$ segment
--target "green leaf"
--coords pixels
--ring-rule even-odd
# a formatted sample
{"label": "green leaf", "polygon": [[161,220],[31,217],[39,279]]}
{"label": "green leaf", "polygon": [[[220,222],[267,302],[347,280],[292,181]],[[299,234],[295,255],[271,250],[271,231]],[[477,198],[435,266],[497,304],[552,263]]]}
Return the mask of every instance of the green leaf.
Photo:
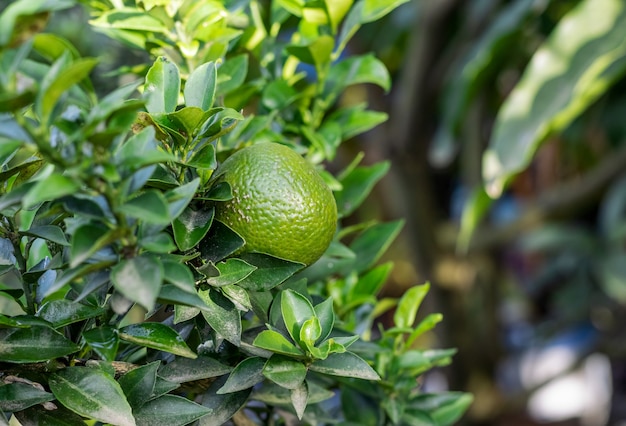
{"label": "green leaf", "polygon": [[33,17],[44,21],[44,26],[48,16],[48,12],[65,9],[74,6],[74,2],[69,0],[58,0],[53,2],[42,0],[19,0],[11,3],[7,3],[7,7],[3,10],[0,16],[0,46],[5,46],[10,43],[15,44],[19,41],[27,39],[34,28],[36,29],[41,26],[31,21]]}
{"label": "green leaf", "polygon": [[0,386],[0,411],[5,412],[13,412],[20,411],[35,405],[50,401],[54,399],[54,395],[29,384],[22,383],[16,382],[18,383],[11,383]]}
{"label": "green leaf", "polygon": [[161,288],[158,298],[158,301],[163,304],[183,305],[203,310],[209,310],[209,308],[199,295],[195,291],[191,292],[183,290],[176,286],[168,284],[164,284]]}
{"label": "green leaf", "polygon": [[119,207],[118,211],[127,215],[144,221],[150,223],[164,225],[170,223],[169,211],[166,199],[161,192],[154,190],[149,190],[138,195],[132,198]]}
{"label": "green leaf", "polygon": [[474,232],[489,209],[493,202],[493,200],[487,194],[482,186],[480,186],[473,189],[463,208],[460,229],[456,247],[462,252],[466,252],[469,248],[472,236]]}
{"label": "green leaf", "polygon": [[217,80],[216,95],[221,96],[225,95],[239,88],[244,83],[248,69],[248,57],[246,53],[227,58],[217,70]]}
{"label": "green leaf", "polygon": [[109,423],[122,426],[132,426],[136,424],[130,407],[119,384],[101,369],[81,367],[69,367],[52,374],[49,380],[49,385],[56,399],[66,407],[78,414],[105,423]]}
{"label": "green leaf", "polygon": [[221,222],[216,220],[213,223],[206,238],[202,240],[199,246],[201,257],[207,261],[215,263],[234,253],[244,245],[245,241],[235,232]]}
{"label": "green leaf", "polygon": [[174,156],[163,151],[157,147],[155,136],[155,128],[151,126],[145,128],[140,132],[129,138],[126,142],[122,144],[115,154],[116,163],[132,171],[137,170],[143,167],[153,164],[163,163],[177,160]]}
{"label": "green leaf", "polygon": [[62,229],[58,226],[50,225],[42,225],[40,226],[35,226],[31,227],[28,231],[24,231],[23,234],[26,235],[45,239],[47,240],[63,246],[68,246],[70,245],[66,238],[65,234]]}
{"label": "green leaf", "polygon": [[333,37],[326,35],[321,35],[323,36],[316,37],[314,41],[307,45],[295,45],[287,46],[286,49],[289,54],[294,56],[302,62],[318,66],[322,66],[330,62],[331,58],[331,54],[334,48],[334,44],[335,42]]}
{"label": "green leaf", "polygon": [[354,168],[348,173],[340,178],[342,189],[335,193],[339,214],[342,217],[346,217],[355,211],[369,195],[375,184],[381,180],[387,173],[391,164],[386,161],[368,167],[364,166]]}
{"label": "green leaf", "polygon": [[187,163],[190,166],[194,167],[198,169],[209,170],[213,170],[217,168],[217,163],[215,151],[215,147],[211,144],[207,144],[194,154]]}
{"label": "green leaf", "polygon": [[186,292],[196,294],[195,280],[191,271],[187,266],[176,261],[165,259],[162,260],[164,275],[164,280],[174,285],[178,288]]}
{"label": "green leaf", "polygon": [[426,316],[414,329],[407,338],[406,343],[406,347],[411,347],[412,344],[419,336],[432,329],[440,322],[443,320],[443,314],[434,313]]}
{"label": "green leaf", "polygon": [[184,91],[184,98],[187,106],[193,106],[201,108],[203,111],[207,111],[212,107],[216,90],[217,74],[215,62],[208,62],[197,67],[189,76],[186,83]]}
{"label": "green leaf", "polygon": [[35,406],[23,411],[12,413],[21,425],[35,425],[58,426],[67,426],[84,425],[85,423],[83,418],[59,404],[54,404],[58,407],[54,410],[47,410],[41,406]]}
{"label": "green leaf", "polygon": [[291,290],[286,290],[282,292],[281,303],[281,307],[282,317],[290,335],[295,342],[302,344],[300,337],[301,329],[306,321],[315,316],[315,311],[311,303],[307,298],[296,292]]}
{"label": "green leaf", "polygon": [[215,289],[211,288],[207,290],[200,290],[198,293],[208,306],[208,309],[202,311],[202,314],[207,322],[217,333],[236,346],[240,346],[242,328],[241,319],[241,315],[232,302]]}
{"label": "green leaf", "polygon": [[253,340],[253,345],[266,350],[276,353],[294,357],[301,357],[305,354],[284,336],[278,332],[273,330],[264,330]]}
{"label": "green leaf", "polygon": [[388,117],[387,113],[367,110],[365,104],[360,104],[355,106],[340,108],[329,116],[327,120],[335,122],[341,126],[342,132],[342,140],[346,140],[363,133],[386,121]]}
{"label": "green leaf", "polygon": [[[79,350],[78,346],[66,338],[60,333],[46,326],[35,325],[29,328],[11,329],[0,329],[0,359],[6,362],[19,363],[32,363],[45,361],[71,354]],[[37,347],[37,351],[32,349]]]}
{"label": "green leaf", "polygon": [[38,316],[53,324],[56,329],[73,323],[100,316],[107,310],[97,306],[91,306],[65,299],[59,299],[50,301],[43,304],[37,313]]}
{"label": "green leaf", "polygon": [[41,88],[35,101],[35,110],[43,122],[47,122],[54,108],[61,97],[65,93],[74,85],[87,77],[98,61],[97,59],[88,58],[78,59],[69,63],[69,53],[66,53],[54,62],[50,70],[41,83]]}
{"label": "green leaf", "polygon": [[123,8],[110,9],[101,14],[95,19],[90,21],[90,24],[102,28],[110,28],[120,30],[135,30],[139,32],[154,33],[165,33],[168,29],[160,20],[140,9],[121,7]]}
{"label": "green leaf", "polygon": [[395,326],[401,328],[408,327],[412,327],[416,317],[417,311],[423,300],[430,288],[430,284],[427,283],[422,285],[412,287],[404,293],[399,302],[394,315],[394,322]]}
{"label": "green leaf", "polygon": [[363,0],[363,5],[360,23],[367,23],[379,20],[380,19],[401,5],[408,2],[410,0]]}
{"label": "green leaf", "polygon": [[216,108],[219,110],[207,119],[198,132],[198,138],[208,138],[208,141],[212,141],[228,133],[236,126],[238,122],[244,119],[243,115],[239,112],[231,108]]}
{"label": "green leaf", "polygon": [[309,365],[309,369],[320,373],[337,376],[358,378],[368,380],[380,380],[379,375],[371,368],[369,364],[352,352],[345,352],[343,353],[334,353],[324,360],[318,360]]}
{"label": "green leaf", "polygon": [[119,330],[119,335],[121,339],[138,345],[163,351],[189,358],[196,358],[197,356],[187,345],[179,334],[171,328],[161,323],[145,322],[139,324],[135,324],[124,327]]}
{"label": "green leaf", "polygon": [[302,381],[299,386],[291,390],[291,402],[296,412],[297,417],[301,420],[304,414],[307,404],[309,394],[308,393],[308,386],[306,381]]}
{"label": "green leaf", "polygon": [[354,268],[359,272],[365,271],[373,265],[388,248],[400,231],[403,225],[403,221],[397,221],[377,224],[367,229],[354,239],[349,248],[356,254],[354,262]]}
{"label": "green leaf", "polygon": [[306,376],[307,369],[302,362],[280,355],[274,354],[267,361],[263,370],[263,375],[270,380],[279,385],[288,389],[295,389],[303,382]]}
{"label": "green leaf", "polygon": [[219,271],[219,275],[215,277],[209,277],[207,280],[208,284],[217,287],[222,287],[238,283],[250,275],[250,274],[258,268],[241,259],[235,258],[231,258],[215,264],[215,268]]}
{"label": "green leaf", "polygon": [[118,382],[125,395],[130,406],[136,409],[149,400],[154,391],[157,375],[157,371],[161,361],[155,361],[141,366],[129,371],[119,378]]}
{"label": "green leaf", "polygon": [[70,255],[70,269],[79,266],[91,257],[98,251],[115,241],[116,237],[115,229],[108,231],[104,227],[90,223],[86,223],[75,230],[71,240]]}
{"label": "green leaf", "polygon": [[137,302],[149,311],[153,309],[163,280],[163,266],[157,259],[147,256],[139,256],[134,258],[123,260],[113,267],[111,271],[111,279],[117,291],[133,302]]}
{"label": "green leaf", "polygon": [[163,425],[174,426],[183,426],[193,422],[213,411],[185,398],[175,395],[164,395],[146,403],[134,411],[135,418],[138,426],[159,426]]}
{"label": "green leaf", "polygon": [[323,341],[329,336],[332,330],[335,323],[335,314],[333,308],[334,301],[331,296],[325,300],[314,306],[315,316],[319,319],[321,328],[321,334],[319,339]]}
{"label": "green leaf", "polygon": [[109,326],[103,326],[85,331],[82,336],[87,343],[99,357],[106,361],[113,361],[116,359],[119,342],[119,337],[116,329]]}
{"label": "green leaf", "polygon": [[241,259],[257,268],[249,275],[238,283],[238,285],[248,290],[255,291],[267,291],[278,285],[286,280],[303,267],[302,264],[290,262],[267,255],[254,253],[248,253],[240,256]]}
{"label": "green leaf", "polygon": [[461,417],[469,407],[473,401],[473,396],[469,394],[457,392],[447,392],[436,394],[423,394],[419,395],[412,401],[410,405],[412,409],[419,409],[429,413],[437,426],[447,426],[455,424]]}
{"label": "green leaf", "polygon": [[166,57],[160,56],[154,63],[146,75],[146,81],[144,93],[146,97],[146,108],[149,113],[169,113],[174,112],[178,103],[178,98],[180,91],[180,77],[178,67]]}
{"label": "green leaf", "polygon": [[212,224],[214,215],[214,208],[197,210],[187,207],[172,223],[172,227],[175,241],[178,247],[182,251],[186,251],[195,247],[207,234]]}
{"label": "green leaf", "polygon": [[165,193],[166,198],[169,204],[170,217],[173,219],[177,218],[184,210],[195,195],[201,181],[197,178],[186,184],[177,187]]}
{"label": "green leaf", "polygon": [[220,377],[213,382],[209,388],[204,394],[202,401],[202,405],[210,410],[209,414],[203,417],[199,421],[199,426],[221,426],[231,418],[246,402],[251,392],[251,389],[246,389],[238,392],[223,394],[218,394],[217,390],[223,386],[227,377]]}
{"label": "green leaf", "polygon": [[233,369],[225,383],[217,392],[219,394],[231,393],[250,388],[264,380],[263,369],[267,360],[260,357],[251,357],[243,360]]}
{"label": "green leaf", "polygon": [[370,53],[362,56],[353,56],[343,60],[333,65],[330,70],[326,84],[326,90],[330,92],[335,96],[339,95],[346,87],[356,84],[369,83],[376,84],[388,92],[391,86],[391,78],[387,69],[383,62]]}
{"label": "green leaf", "polygon": [[66,176],[55,173],[44,179],[37,181],[35,185],[24,196],[21,203],[26,210],[36,205],[45,201],[55,200],[64,196],[74,194],[80,190],[79,184],[74,180]]}
{"label": "green leaf", "polygon": [[312,354],[316,358],[326,358],[329,353],[324,350],[331,345],[315,348],[315,343],[320,338],[322,331],[319,319],[316,317],[312,317],[305,321],[300,330],[299,340],[300,344],[305,346],[308,352]]}
{"label": "green leaf", "polygon": [[561,131],[594,102],[623,74],[626,67],[626,3],[620,0],[585,0],[563,17],[544,44],[535,52],[521,79],[504,103],[497,116],[489,146],[483,157],[483,174],[488,194],[493,197],[499,197],[511,177],[526,167],[541,143],[552,133]]}
{"label": "green leaf", "polygon": [[163,366],[159,370],[159,376],[169,381],[177,383],[183,383],[221,376],[229,373],[232,369],[228,366],[208,356],[200,356],[195,359],[183,358],[179,358]]}
{"label": "green leaf", "polygon": [[289,83],[284,80],[274,80],[265,86],[262,95],[262,103],[269,111],[280,110],[288,106],[298,98],[299,94]]}

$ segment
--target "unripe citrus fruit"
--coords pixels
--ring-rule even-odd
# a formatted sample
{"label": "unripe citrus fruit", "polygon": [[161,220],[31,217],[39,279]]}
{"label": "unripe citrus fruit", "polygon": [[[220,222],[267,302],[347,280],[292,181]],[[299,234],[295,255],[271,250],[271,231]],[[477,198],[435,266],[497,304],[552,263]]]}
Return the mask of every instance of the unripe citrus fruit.
{"label": "unripe citrus fruit", "polygon": [[337,208],[332,192],[312,165],[290,148],[276,143],[260,143],[245,148],[233,154],[220,165],[214,175],[213,182],[227,182],[231,187],[233,199],[216,205],[215,218],[237,232],[245,241],[244,251],[265,253],[276,257],[309,265],[319,258],[328,247],[336,230]]}

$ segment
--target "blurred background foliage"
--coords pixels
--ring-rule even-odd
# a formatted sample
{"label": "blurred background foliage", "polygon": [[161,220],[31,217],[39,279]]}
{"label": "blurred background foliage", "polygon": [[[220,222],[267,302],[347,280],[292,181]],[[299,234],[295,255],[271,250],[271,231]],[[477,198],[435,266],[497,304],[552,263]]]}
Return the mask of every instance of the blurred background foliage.
{"label": "blurred background foliage", "polygon": [[[366,25],[348,45],[350,52],[376,52],[391,71],[394,83],[390,94],[377,87],[353,86],[344,95],[346,105],[369,98],[371,108],[389,113],[390,121],[343,146],[331,167],[341,170],[357,151],[365,151],[366,163],[391,159],[391,172],[375,190],[375,194],[354,216],[354,220],[406,218],[407,226],[386,256],[397,263],[385,292],[396,297],[414,283],[429,280],[432,284],[430,307],[421,313],[442,312],[446,319],[431,344],[460,349],[451,366],[427,375],[424,386],[435,391],[448,388],[473,392],[475,401],[463,422],[474,425],[530,425],[540,423],[568,425],[601,425],[626,423],[626,371],[623,321],[626,316],[626,253],[624,244],[626,203],[626,104],[624,71],[626,66],[626,7],[621,0],[413,0],[378,22]],[[76,8],[55,18],[54,31],[71,40],[84,55],[99,56],[105,71],[148,61],[91,29]],[[110,79],[97,83],[105,94],[118,83]]]}

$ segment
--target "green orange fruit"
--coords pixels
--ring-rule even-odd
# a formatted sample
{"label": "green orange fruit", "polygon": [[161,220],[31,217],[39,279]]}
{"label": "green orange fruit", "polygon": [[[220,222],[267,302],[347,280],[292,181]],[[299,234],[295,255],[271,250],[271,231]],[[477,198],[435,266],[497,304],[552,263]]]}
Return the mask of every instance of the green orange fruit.
{"label": "green orange fruit", "polygon": [[333,239],[337,222],[337,208],[333,194],[320,175],[311,164],[289,147],[276,143],[259,143],[242,149],[229,157],[219,166],[212,179],[215,183],[226,182],[231,186],[233,198],[225,202],[217,203],[215,218],[237,232],[245,241],[244,251],[265,253],[276,257],[309,265],[321,257]]}

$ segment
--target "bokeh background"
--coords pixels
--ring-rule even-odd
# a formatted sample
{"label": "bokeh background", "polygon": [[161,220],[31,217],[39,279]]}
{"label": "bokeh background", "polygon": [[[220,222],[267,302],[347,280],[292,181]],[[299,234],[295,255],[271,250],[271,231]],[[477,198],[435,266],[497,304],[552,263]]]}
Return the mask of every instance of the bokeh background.
{"label": "bokeh background", "polygon": [[[568,46],[568,40],[552,40],[552,34],[584,3],[595,4],[598,15],[625,12],[620,0],[411,0],[380,21],[363,27],[350,46],[353,53],[372,51],[385,62],[395,81],[389,94],[376,87],[354,86],[345,94],[344,102],[362,101],[389,114],[389,121],[346,145],[331,166],[339,168],[357,152],[365,152],[365,162],[390,161],[392,167],[355,219],[405,219],[405,228],[386,256],[395,263],[394,274],[383,292],[395,297],[411,286],[430,280],[433,288],[421,313],[442,312],[445,319],[436,332],[418,343],[425,347],[458,347],[453,364],[423,377],[423,387],[432,390],[452,389],[472,392],[476,400],[461,423],[469,425],[626,425],[626,245],[626,79],[626,21],[622,13],[583,46]],[[492,146],[500,112],[536,54],[548,43],[560,53],[563,67],[598,66],[584,61],[613,42],[610,70],[591,96],[574,94],[571,87],[539,87],[534,103],[535,125],[521,130],[520,134],[537,132],[536,125],[549,125],[549,131],[536,143],[522,169],[513,173],[502,195],[491,200],[482,192],[484,153]],[[84,54],[100,56],[103,68],[142,62],[135,53],[89,30],[83,10],[75,9],[54,18],[51,29],[72,40]],[[570,96],[578,109],[564,118],[550,115],[550,104],[563,96]],[[592,13],[572,21],[574,33],[592,28],[599,16]],[[97,82],[105,92],[118,84],[115,75]]]}

